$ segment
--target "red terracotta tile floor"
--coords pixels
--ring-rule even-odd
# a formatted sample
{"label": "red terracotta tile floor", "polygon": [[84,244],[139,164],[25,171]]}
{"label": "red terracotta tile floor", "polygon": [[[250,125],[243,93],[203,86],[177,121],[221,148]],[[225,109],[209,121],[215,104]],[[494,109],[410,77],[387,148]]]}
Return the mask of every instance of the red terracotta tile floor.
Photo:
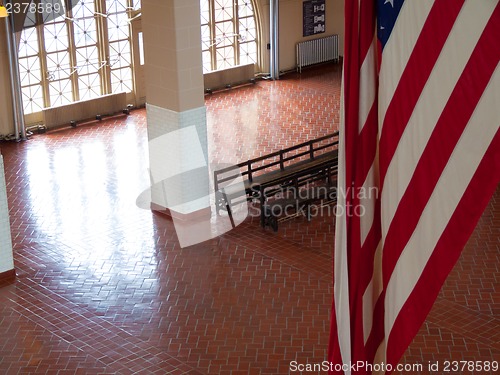
{"label": "red terracotta tile floor", "polygon": [[[136,197],[148,186],[145,110],[136,110],[128,117],[111,119],[101,123],[34,136],[26,143],[0,143],[5,160],[17,279],[0,287],[0,374],[290,374],[289,362],[317,363],[326,359],[332,291],[333,216],[324,215],[309,222],[301,217],[280,224],[279,233],[261,229],[256,220],[249,220],[224,236],[187,249],[180,249],[171,220],[135,206]],[[262,154],[334,131],[338,126],[340,67],[330,65],[298,75],[284,76],[280,82],[261,81],[254,85],[206,96],[211,160],[231,163]],[[452,360],[500,360],[500,302],[499,287],[500,190],[497,190],[462,256],[443,289],[429,317],[402,360],[407,363]]]}

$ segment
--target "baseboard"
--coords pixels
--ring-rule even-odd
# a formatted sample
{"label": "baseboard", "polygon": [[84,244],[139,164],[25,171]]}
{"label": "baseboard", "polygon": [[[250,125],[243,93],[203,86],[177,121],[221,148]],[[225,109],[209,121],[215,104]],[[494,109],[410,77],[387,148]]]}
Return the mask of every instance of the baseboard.
{"label": "baseboard", "polygon": [[12,282],[14,281],[16,277],[16,273],[15,269],[14,269],[0,273],[0,284]]}

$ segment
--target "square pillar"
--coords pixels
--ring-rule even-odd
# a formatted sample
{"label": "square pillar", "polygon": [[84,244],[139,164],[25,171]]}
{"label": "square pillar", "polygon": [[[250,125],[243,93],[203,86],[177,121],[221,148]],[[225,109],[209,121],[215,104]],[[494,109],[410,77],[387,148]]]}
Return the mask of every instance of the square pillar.
{"label": "square pillar", "polygon": [[10,227],[9,214],[7,198],[6,184],[4,170],[3,156],[0,153],[0,281],[15,277],[13,257],[13,252]]}
{"label": "square pillar", "polygon": [[[165,210],[174,218],[184,220],[190,224],[203,217],[202,223],[187,230],[193,232],[211,231],[204,221],[212,215],[210,210],[206,108],[204,102],[204,90],[202,58],[200,11],[200,0],[142,0],[142,20],[144,41],[147,113],[151,185],[151,208],[161,211]],[[179,229],[176,222],[176,229],[179,235]]]}

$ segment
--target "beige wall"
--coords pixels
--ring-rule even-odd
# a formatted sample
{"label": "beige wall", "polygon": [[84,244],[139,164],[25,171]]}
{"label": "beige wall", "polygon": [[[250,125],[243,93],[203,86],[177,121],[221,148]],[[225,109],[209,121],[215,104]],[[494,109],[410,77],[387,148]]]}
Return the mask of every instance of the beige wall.
{"label": "beige wall", "polygon": [[0,135],[5,135],[15,133],[12,108],[12,102],[10,82],[9,63],[7,47],[6,23],[7,19],[0,19]]}
{"label": "beige wall", "polygon": [[198,0],[142,0],[142,26],[144,37],[145,69],[147,102],[156,106],[180,112],[204,106],[204,93],[201,53],[200,6]]}
{"label": "beige wall", "polygon": [[[296,44],[302,41],[335,34],[339,34],[339,48],[341,57],[343,54],[344,30],[344,0],[326,0],[326,32],[315,36],[303,38],[302,34],[303,0],[280,0],[279,4],[280,22],[279,32],[280,52],[280,70],[285,71],[295,69],[296,65]],[[263,73],[269,71],[269,52],[265,47],[270,40],[269,33],[269,0],[257,0],[262,25],[261,38],[263,43],[262,56],[263,64],[262,69]]]}

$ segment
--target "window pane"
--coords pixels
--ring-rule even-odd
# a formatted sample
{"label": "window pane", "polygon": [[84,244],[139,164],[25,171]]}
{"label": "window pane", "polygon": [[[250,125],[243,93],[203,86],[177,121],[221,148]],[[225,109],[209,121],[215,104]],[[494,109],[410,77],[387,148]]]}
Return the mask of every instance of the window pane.
{"label": "window pane", "polygon": [[51,22],[60,22],[65,20],[65,14],[66,10],[65,1],[61,0],[46,0],[40,3],[45,4],[44,10],[48,9],[50,12],[41,12],[43,18],[44,24]]}
{"label": "window pane", "polygon": [[111,71],[111,75],[112,91],[113,93],[124,92],[132,92],[132,76],[130,67],[124,69],[120,69]]}
{"label": "window pane", "polygon": [[209,1],[207,0],[200,0],[200,13],[201,23],[203,24],[207,24],[210,22],[209,5]]}
{"label": "window pane", "polygon": [[[91,17],[93,18],[95,13],[95,9],[94,0],[78,0],[78,3],[72,8],[73,18],[77,20],[83,18],[87,17]],[[75,4],[75,1],[73,0],[72,3]]]}
{"label": "window pane", "polygon": [[96,98],[101,95],[100,82],[100,78],[98,74],[90,74],[92,75],[79,76],[79,88],[80,100],[86,100]]}
{"label": "window pane", "polygon": [[37,29],[33,27],[33,28],[24,29],[21,33],[21,35],[18,54],[19,58],[30,56],[37,55],[39,51],[38,42],[38,36]]}
{"label": "window pane", "polygon": [[253,18],[243,18],[245,19],[240,19],[239,30],[240,38],[240,42],[248,42],[256,40],[256,31],[255,22]]}
{"label": "window pane", "polygon": [[252,42],[248,43],[245,43],[240,45],[240,64],[256,63],[257,61],[257,46],[256,42]]}
{"label": "window pane", "polygon": [[240,18],[245,17],[252,16],[253,18],[254,13],[252,4],[250,0],[239,0],[238,3],[238,15]]}
{"label": "window pane", "polygon": [[96,73],[99,71],[101,64],[99,60],[98,50],[96,46],[91,46],[93,47],[82,48],[76,49],[76,57],[78,74],[85,74]]}
{"label": "window pane", "polygon": [[107,16],[108,26],[108,37],[110,41],[125,39],[129,38],[129,29],[128,16],[125,12],[120,14],[115,14]]}
{"label": "window pane", "polygon": [[91,18],[92,19],[83,19],[75,20],[73,24],[74,24],[74,30],[75,46],[78,47],[89,45],[95,45],[97,42],[97,35],[95,19]]}
{"label": "window pane", "polygon": [[40,112],[43,108],[43,93],[41,85],[36,85],[34,86],[22,87],[22,98],[24,110],[24,114],[30,114],[36,112]]}
{"label": "window pane", "polygon": [[143,32],[139,32],[138,35],[139,54],[140,65],[144,65],[145,64],[144,49],[143,36]]}
{"label": "window pane", "polygon": [[36,25],[36,13],[34,12],[30,12],[29,10],[25,13],[26,17],[24,23],[24,27],[31,27]]}
{"label": "window pane", "polygon": [[72,86],[70,80],[62,80],[60,81],[52,82],[49,84],[49,88],[50,102],[51,106],[55,106],[64,105],[73,102],[72,91]]}
{"label": "window pane", "polygon": [[131,60],[130,43],[127,41],[122,41],[109,44],[110,58],[110,65],[112,69],[122,68],[127,67],[131,65]]}
{"label": "window pane", "polygon": [[133,0],[133,6],[134,10],[138,10],[142,8],[141,0]]}
{"label": "window pane", "polygon": [[21,83],[21,86],[26,86],[35,84],[39,84],[41,80],[41,75],[40,62],[38,56],[20,59],[19,60],[19,67]]}
{"label": "window pane", "polygon": [[228,20],[232,20],[233,18],[233,0],[215,0],[214,2],[215,14],[215,22],[218,22]]}
{"label": "window pane", "polygon": [[114,13],[125,12],[127,9],[127,1],[125,0],[106,0],[106,10],[108,14]]}
{"label": "window pane", "polygon": [[234,47],[227,47],[223,48],[217,49],[217,69],[223,69],[231,67],[235,65]]}
{"label": "window pane", "polygon": [[233,20],[224,22],[217,23],[215,28],[216,34],[215,38],[216,38],[216,48],[231,46],[234,42],[234,35]]}
{"label": "window pane", "polygon": [[62,52],[54,53],[47,55],[47,60],[48,80],[51,81],[69,78],[71,73],[71,69],[69,57],[69,53],[66,51]]}
{"label": "window pane", "polygon": [[208,50],[211,46],[212,41],[211,38],[210,33],[210,29],[208,25],[205,25],[201,27],[201,31],[202,35],[201,34],[202,40],[202,50]]}
{"label": "window pane", "polygon": [[65,50],[68,48],[68,37],[66,25],[65,23],[57,23],[53,24],[45,25],[44,29],[45,43],[45,48],[48,53],[56,51]]}
{"label": "window pane", "polygon": [[204,73],[210,72],[212,70],[211,55],[210,51],[204,51],[203,54],[203,69]]}

